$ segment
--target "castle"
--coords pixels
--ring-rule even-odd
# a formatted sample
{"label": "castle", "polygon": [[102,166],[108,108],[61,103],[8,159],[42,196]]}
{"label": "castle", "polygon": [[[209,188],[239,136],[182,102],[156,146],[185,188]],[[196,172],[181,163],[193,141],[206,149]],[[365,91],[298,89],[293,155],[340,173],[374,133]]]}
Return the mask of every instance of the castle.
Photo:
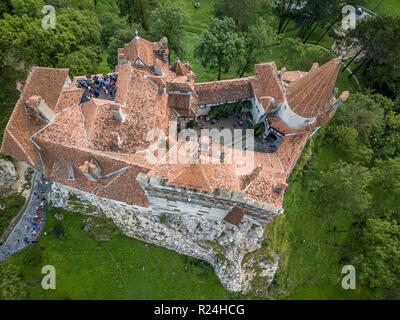
{"label": "castle", "polygon": [[[190,64],[179,61],[169,64],[168,40],[164,37],[158,42],[150,42],[137,36],[118,51],[116,94],[111,99],[88,97],[88,91],[78,84],[84,77],[69,78],[68,69],[33,67],[25,83],[18,87],[21,94],[5,130],[1,152],[34,166],[38,161],[43,165],[45,178],[53,181],[53,189],[63,187],[88,199],[107,200],[122,207],[151,216],[172,215],[189,215],[226,223],[238,228],[242,222],[263,226],[283,211],[283,199],[288,179],[308,139],[333,116],[339,104],[346,100],[349,94],[346,90],[337,100],[335,84],[341,64],[338,57],[321,66],[314,64],[308,72],[278,70],[274,62],[255,65],[257,75],[244,78],[203,83],[195,83],[196,76]],[[254,165],[251,171],[238,176],[236,162],[204,163],[197,161],[173,164],[148,163],[145,155],[151,144],[146,134],[155,127],[168,133],[170,122],[176,122],[181,129],[220,105],[247,100],[251,108],[247,111],[254,125],[263,125],[266,131],[259,140],[266,150],[242,150],[253,155]],[[199,144],[199,148],[210,148],[211,144]],[[167,135],[167,143],[173,144],[173,138]]]}

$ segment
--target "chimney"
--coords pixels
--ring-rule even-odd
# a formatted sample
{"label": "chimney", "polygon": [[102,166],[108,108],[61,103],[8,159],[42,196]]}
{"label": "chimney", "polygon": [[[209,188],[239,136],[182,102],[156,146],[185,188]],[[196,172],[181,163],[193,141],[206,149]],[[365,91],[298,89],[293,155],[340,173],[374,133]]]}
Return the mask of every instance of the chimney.
{"label": "chimney", "polygon": [[282,67],[278,74],[279,78],[282,78],[283,74],[286,72],[286,68],[284,67]]}
{"label": "chimney", "polygon": [[126,117],[126,114],[123,113],[122,106],[119,106],[118,110],[112,110],[114,117],[114,119],[120,121],[120,122],[124,122]]}
{"label": "chimney", "polygon": [[115,146],[119,146],[118,147],[122,145],[123,141],[120,136],[119,134],[115,134],[114,137],[114,142],[113,142]]}

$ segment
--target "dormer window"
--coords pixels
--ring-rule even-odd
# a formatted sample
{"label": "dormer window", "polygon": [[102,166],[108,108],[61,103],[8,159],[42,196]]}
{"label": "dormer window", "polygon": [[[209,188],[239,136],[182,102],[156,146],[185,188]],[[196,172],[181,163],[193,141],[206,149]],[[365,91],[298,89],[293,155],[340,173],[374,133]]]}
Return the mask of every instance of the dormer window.
{"label": "dormer window", "polygon": [[89,160],[91,161],[85,161],[85,163],[81,166],[79,168],[83,175],[84,174],[89,180],[93,181],[96,181],[96,179],[101,177],[101,169],[96,160],[94,159]]}
{"label": "dormer window", "polygon": [[146,65],[141,59],[137,58],[137,59],[134,63],[135,65],[142,66],[146,66]]}
{"label": "dormer window", "polygon": [[163,75],[163,73],[162,69],[160,65],[155,65],[154,68],[154,73],[157,75]]}

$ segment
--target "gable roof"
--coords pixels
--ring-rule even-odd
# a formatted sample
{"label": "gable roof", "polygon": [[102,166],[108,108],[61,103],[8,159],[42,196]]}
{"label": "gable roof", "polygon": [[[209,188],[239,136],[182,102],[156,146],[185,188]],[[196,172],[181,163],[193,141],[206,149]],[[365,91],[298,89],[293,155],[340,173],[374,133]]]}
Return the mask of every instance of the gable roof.
{"label": "gable roof", "polygon": [[284,100],[284,94],[283,90],[282,83],[278,76],[278,72],[276,66],[274,62],[259,64],[255,65],[257,76],[251,79],[251,84],[258,101],[262,101],[266,97],[271,97],[275,99],[275,103],[278,104]]}
{"label": "gable roof", "polygon": [[200,83],[195,83],[194,86],[197,97],[197,105],[202,105],[215,104],[245,99],[250,99],[253,95],[253,94],[250,82],[250,78],[241,78],[239,79],[226,80]]}

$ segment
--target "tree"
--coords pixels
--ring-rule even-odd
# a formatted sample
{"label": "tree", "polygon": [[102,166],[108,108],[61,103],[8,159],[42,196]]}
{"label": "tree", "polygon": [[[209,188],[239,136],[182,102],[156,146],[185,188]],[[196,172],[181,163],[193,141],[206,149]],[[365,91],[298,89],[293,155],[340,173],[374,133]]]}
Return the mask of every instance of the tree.
{"label": "tree", "polygon": [[177,3],[170,1],[162,1],[152,14],[152,18],[153,22],[150,30],[150,34],[154,41],[158,41],[165,36],[168,38],[168,47],[179,57],[184,58],[186,51],[186,45],[185,47],[186,40],[185,25],[188,23],[189,19],[187,15]]}
{"label": "tree", "polygon": [[278,17],[279,17],[278,34],[279,34],[283,33],[289,22],[291,18],[293,18],[295,12],[294,8],[302,3],[302,0],[282,0],[276,3],[275,12]]}
{"label": "tree", "polygon": [[[125,30],[130,33],[130,38],[127,42],[131,41],[134,36],[134,31],[130,30],[129,26],[126,21],[113,14],[109,12],[104,12],[98,15],[99,22],[101,26],[101,42],[102,46],[107,48],[111,40],[121,29]],[[135,24],[135,29],[138,29],[141,35],[143,31],[142,28],[137,28],[140,26]]]}
{"label": "tree", "polygon": [[385,161],[378,161],[376,165],[373,169],[373,173],[374,179],[370,189],[373,196],[372,201],[374,212],[376,217],[385,218],[392,220],[396,220],[399,225],[400,223],[400,159],[390,159]]}
{"label": "tree", "polygon": [[239,66],[238,73],[241,78],[244,73],[250,71],[257,62],[260,56],[261,55],[269,50],[276,42],[276,35],[269,23],[260,17],[258,19],[256,24],[249,27],[248,32],[244,35],[245,43],[245,49],[242,54],[239,58]]}
{"label": "tree", "polygon": [[368,219],[366,226],[368,231],[362,233],[359,237],[360,246],[358,248],[357,253],[352,262],[358,270],[362,282],[368,285],[372,288],[391,289],[397,291],[397,297],[399,297],[400,279],[400,225],[394,220]]}
{"label": "tree", "polygon": [[150,27],[151,23],[151,14],[152,6],[149,0],[117,0],[117,4],[119,8],[120,16],[125,17],[126,15],[131,28],[134,22],[139,23],[143,26],[144,30],[148,31]]}
{"label": "tree", "polygon": [[20,17],[24,15],[28,15],[30,17],[40,17],[42,8],[45,4],[43,0],[10,0],[12,8],[12,14],[14,14]]}
{"label": "tree", "polygon": [[219,0],[215,6],[214,13],[218,18],[229,17],[233,19],[238,31],[247,31],[250,26],[255,24],[258,17],[265,7],[265,4],[260,0]]}
{"label": "tree", "polygon": [[361,138],[363,138],[363,143],[370,146],[374,144],[374,141],[371,141],[371,137],[377,134],[381,134],[384,126],[384,109],[382,108],[382,104],[375,99],[374,95],[358,93],[352,93],[347,101],[342,105],[340,107],[332,120],[331,125],[344,125],[353,128],[358,131]]}
{"label": "tree", "polygon": [[363,75],[368,84],[372,87],[376,89],[381,93],[393,98],[400,90],[400,17],[396,16],[390,16],[380,15],[361,20],[357,25],[357,28],[348,33],[348,40],[356,38],[359,46],[361,47],[365,54],[362,59],[362,63],[354,69],[351,76],[364,69]]}
{"label": "tree", "polygon": [[228,71],[232,65],[236,57],[242,54],[244,47],[244,40],[239,34],[235,32],[235,25],[233,20],[229,18],[218,19],[214,18],[210,23],[207,30],[203,35],[200,41],[195,48],[195,57],[199,58],[203,66],[213,69],[218,69],[218,80],[221,80],[221,70]]}
{"label": "tree", "polygon": [[297,22],[300,27],[301,31],[301,36],[303,43],[307,42],[318,26],[323,26],[333,19],[335,19],[341,11],[342,6],[347,3],[342,0],[309,0],[305,2],[304,8],[303,6],[297,16]]}
{"label": "tree", "polygon": [[88,75],[95,74],[97,69],[98,64],[101,62],[100,53],[101,55],[101,49],[96,46],[86,46],[65,55],[63,54],[58,55],[58,62],[57,67],[62,68],[69,68],[69,74],[71,77],[81,75]]}
{"label": "tree", "polygon": [[279,46],[282,57],[283,57],[281,61],[282,61],[280,68],[280,69],[283,68],[288,61],[292,61],[296,59],[298,59],[304,56],[305,51],[305,47],[304,46],[299,39],[295,38],[288,37],[284,37],[280,36]]}
{"label": "tree", "polygon": [[355,128],[344,125],[338,125],[334,126],[330,126],[328,131],[330,136],[331,141],[335,147],[341,159],[353,162],[358,162],[366,164],[371,160],[373,153],[372,149],[371,149],[361,142],[358,131]]}
{"label": "tree", "polygon": [[365,214],[370,206],[371,196],[368,191],[368,187],[372,179],[372,175],[370,170],[358,164],[347,163],[340,160],[331,165],[328,170],[322,172],[319,181],[317,181],[315,186],[316,192],[313,200],[320,213],[325,213],[331,216],[339,214],[348,217],[356,218],[359,222]]}
{"label": "tree", "polygon": [[11,0],[5,0],[0,2],[0,19],[4,13],[11,13],[12,9]]}
{"label": "tree", "polygon": [[[32,18],[25,14],[21,16],[5,14],[3,19],[0,20],[0,27],[2,31],[0,34],[0,48],[7,48],[5,60],[11,60],[15,63],[23,62],[27,67],[34,65],[54,67],[62,65],[67,67],[63,61],[68,55],[80,50],[83,47],[88,47],[91,51],[86,50],[86,54],[90,56],[94,53],[100,55],[97,49],[100,39],[100,33],[101,27],[98,22],[97,17],[88,11],[69,8],[58,10],[57,17],[57,28],[44,30],[41,26],[41,19]],[[86,68],[82,68],[78,70],[80,64],[76,58],[77,73],[86,72]],[[0,50],[0,58],[2,58],[1,54],[4,50]]]}

